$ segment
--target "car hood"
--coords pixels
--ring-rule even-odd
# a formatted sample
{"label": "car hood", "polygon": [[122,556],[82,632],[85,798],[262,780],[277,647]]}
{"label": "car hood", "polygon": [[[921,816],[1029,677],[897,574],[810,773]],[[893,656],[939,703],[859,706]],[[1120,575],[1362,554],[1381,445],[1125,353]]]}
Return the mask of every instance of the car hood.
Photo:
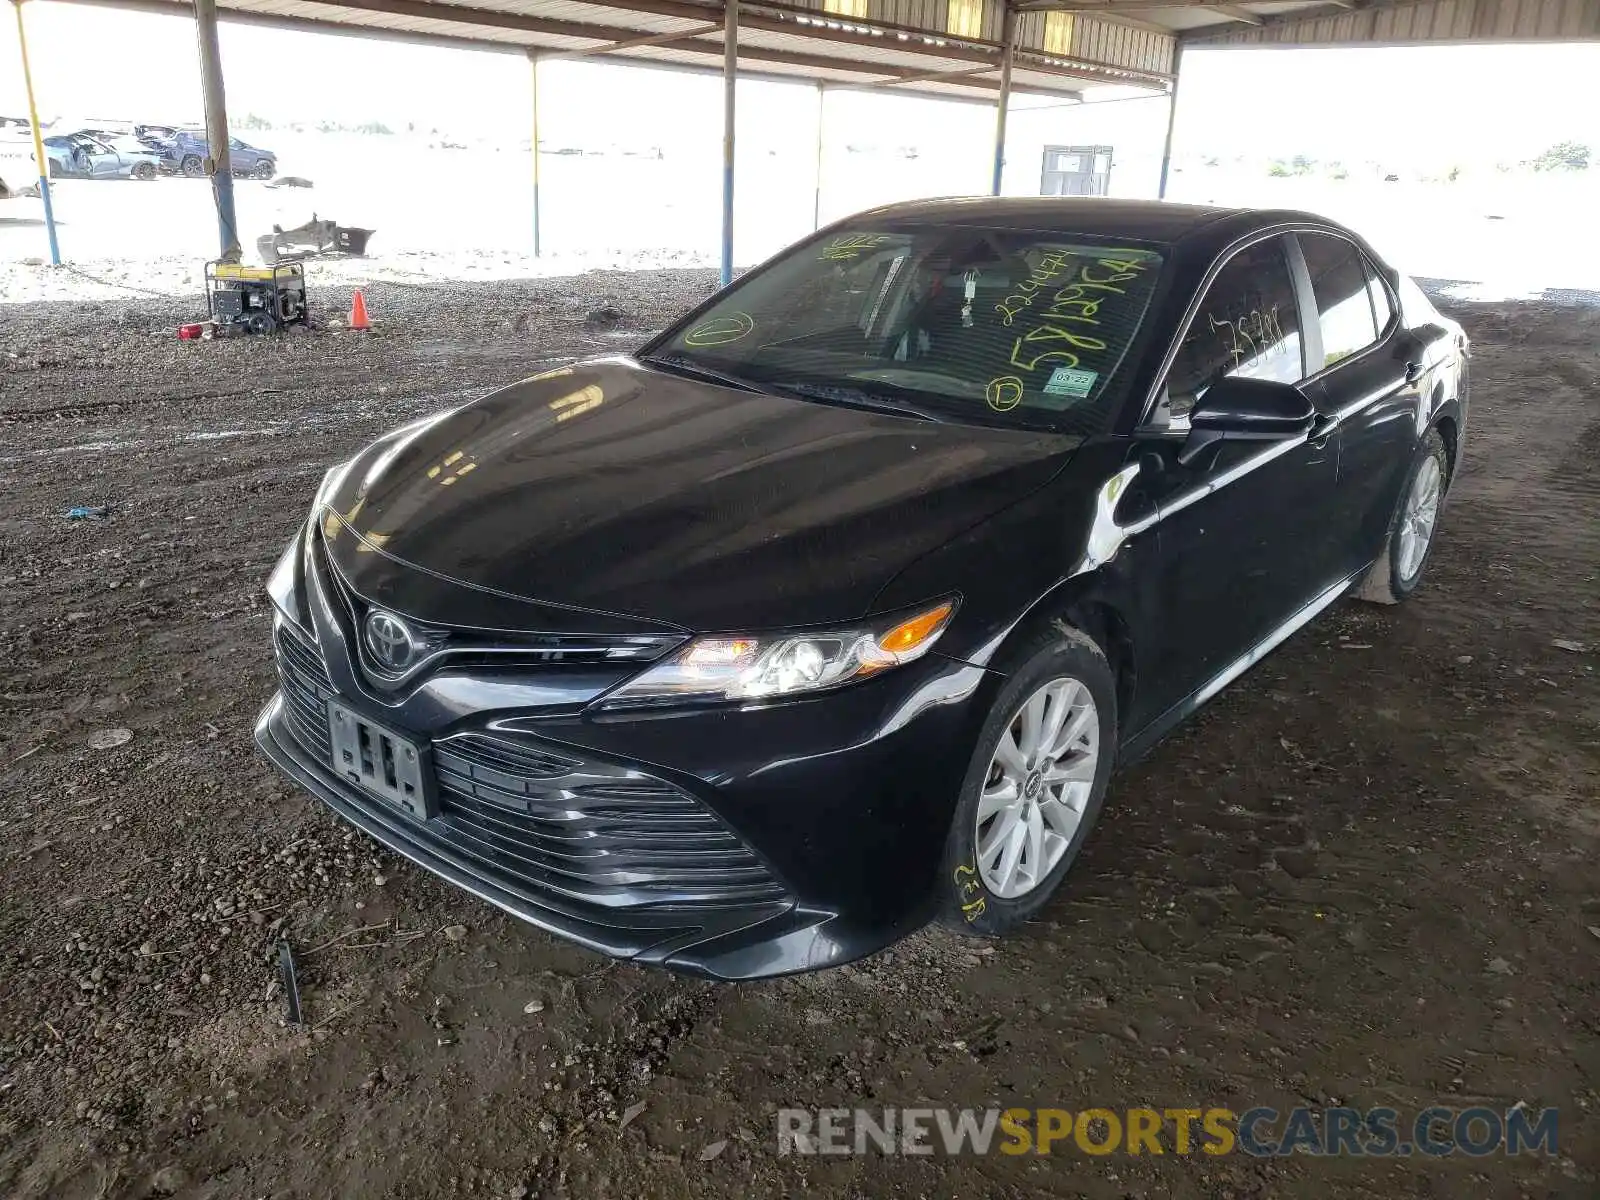
{"label": "car hood", "polygon": [[546,373],[392,434],[363,452],[324,487],[322,528],[356,536],[327,538],[328,554],[354,591],[426,621],[460,625],[472,591],[504,614],[507,600],[526,602],[517,623],[596,632],[615,620],[585,622],[583,613],[696,631],[783,627],[850,620],[869,611],[874,597],[898,570],[1050,481],[1081,441],[1073,436],[927,421],[738,390],[665,374],[628,359],[608,359]]}

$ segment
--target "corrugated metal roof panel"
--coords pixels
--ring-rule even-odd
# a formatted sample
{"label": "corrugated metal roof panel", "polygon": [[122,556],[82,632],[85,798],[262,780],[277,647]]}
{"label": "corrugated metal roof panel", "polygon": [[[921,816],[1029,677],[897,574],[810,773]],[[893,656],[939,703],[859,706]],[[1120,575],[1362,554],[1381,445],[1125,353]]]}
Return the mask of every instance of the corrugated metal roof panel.
{"label": "corrugated metal roof panel", "polygon": [[[1202,44],[1357,45],[1441,43],[1479,41],[1514,42],[1600,39],[1600,0],[1423,0],[1332,14],[1320,6],[1271,14],[1260,27],[1236,24],[1191,31],[1184,40]],[[1267,4],[1246,6],[1265,12]]]}
{"label": "corrugated metal roof panel", "polygon": [[[718,20],[722,7],[697,0],[655,0],[650,13],[586,0],[218,0],[224,12],[369,30],[535,48],[578,49],[630,38],[685,31]],[[792,73],[800,76],[822,59],[870,76],[874,68],[887,66],[924,73],[960,70],[1000,61],[1005,0],[983,0],[980,38],[954,38],[947,33],[950,0],[868,0],[866,19],[843,18],[824,12],[824,0],[756,0],[744,6],[740,43],[750,48],[803,59]],[[1160,79],[1125,79],[1123,69],[1151,72],[1150,61],[1170,61],[1170,57],[1149,54],[1149,43],[1164,37],[1140,38],[1141,49],[1126,44],[1117,58],[1106,61],[1033,60],[1030,70],[1049,79],[1053,92],[1079,88],[1101,66],[1111,67],[1110,80],[1161,87]],[[1022,50],[1042,48],[1043,14],[1031,14],[1025,25],[1034,36],[1019,39]],[[776,58],[751,58],[753,70],[776,69]],[[939,81],[941,90],[963,91],[960,82]]]}

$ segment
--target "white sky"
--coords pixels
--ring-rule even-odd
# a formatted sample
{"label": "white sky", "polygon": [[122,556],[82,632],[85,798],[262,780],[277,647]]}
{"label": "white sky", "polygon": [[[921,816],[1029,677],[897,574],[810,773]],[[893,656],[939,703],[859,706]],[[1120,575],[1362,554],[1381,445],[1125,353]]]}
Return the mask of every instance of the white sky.
{"label": "white sky", "polygon": [[[1186,54],[1178,136],[1178,153],[1307,155],[1358,161],[1408,154],[1483,163],[1524,158],[1566,137],[1600,146],[1600,45],[1431,47],[1364,50],[1217,49]],[[224,24],[221,33],[231,116],[254,112],[277,123],[298,120],[370,121],[515,142],[528,138],[528,64],[521,57]],[[42,116],[198,122],[201,109],[193,26],[189,19],[33,0],[24,7]],[[718,80],[593,63],[560,62],[542,67],[545,139],[717,147],[720,131]],[[972,107],[836,92],[830,100],[830,136],[893,145],[937,145],[949,124],[978,120]],[[741,128],[776,140],[815,106],[812,87],[751,83],[741,87]],[[0,30],[0,115],[21,115],[25,109],[11,12]]]}

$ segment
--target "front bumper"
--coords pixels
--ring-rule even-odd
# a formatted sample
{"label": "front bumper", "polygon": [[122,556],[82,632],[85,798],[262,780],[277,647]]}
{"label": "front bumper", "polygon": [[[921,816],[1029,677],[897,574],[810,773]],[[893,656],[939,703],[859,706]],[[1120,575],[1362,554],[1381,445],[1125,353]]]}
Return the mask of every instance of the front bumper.
{"label": "front bumper", "polygon": [[[279,643],[280,693],[262,710],[255,739],[276,766],[347,820],[396,852],[527,922],[605,954],[720,979],[754,978],[837,965],[883,947],[921,925],[931,915],[935,869],[992,675],[935,655],[863,685],[802,702],[754,708],[600,717],[576,713],[534,719],[505,708],[476,712],[433,729],[400,728],[432,746],[445,801],[438,816],[420,820],[337,775],[318,735],[316,697],[365,706],[321,678],[311,682]],[[553,761],[560,778],[509,780],[503,770],[470,765],[459,750],[488,741]],[[395,714],[378,711],[372,719],[395,724]]]}

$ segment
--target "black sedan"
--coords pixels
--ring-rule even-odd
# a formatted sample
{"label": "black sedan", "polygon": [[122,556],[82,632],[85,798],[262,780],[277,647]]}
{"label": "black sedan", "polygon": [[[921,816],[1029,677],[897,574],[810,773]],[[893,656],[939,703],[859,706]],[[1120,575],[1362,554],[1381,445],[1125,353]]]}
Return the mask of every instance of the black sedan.
{"label": "black sedan", "polygon": [[255,731],[267,756],[341,816],[413,861],[527,921],[606,953],[724,979],[836,965],[884,946],[936,916],[975,935],[1003,934],[1040,909],[1065,876],[1097,819],[1114,765],[1129,761],[1342,595],[1395,603],[1417,589],[1466,429],[1466,339],[1359,237],[1317,216],[1099,200],[944,200],[880,208],[825,230],[743,277],[638,352],[553,370],[395,432],[330,472],[270,583],[280,687]]}

